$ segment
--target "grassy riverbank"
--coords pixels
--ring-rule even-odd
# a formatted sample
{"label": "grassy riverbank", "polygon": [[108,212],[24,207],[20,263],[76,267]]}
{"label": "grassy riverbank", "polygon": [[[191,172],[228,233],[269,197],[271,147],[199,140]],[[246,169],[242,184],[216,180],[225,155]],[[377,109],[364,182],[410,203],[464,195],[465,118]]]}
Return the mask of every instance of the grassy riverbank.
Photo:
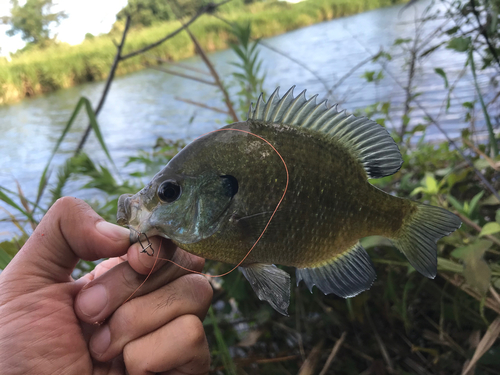
{"label": "grassy riverbank", "polygon": [[[97,37],[75,46],[61,45],[48,48],[42,51],[38,50],[25,52],[13,58],[11,62],[0,60],[0,104],[10,103],[29,97],[77,85],[84,82],[102,80],[107,76],[116,50],[111,35]],[[223,15],[229,22],[252,22],[254,37],[265,37],[279,34],[312,24],[401,2],[401,0],[310,0],[295,4],[282,2],[260,3],[242,7],[237,10],[227,10]],[[194,52],[194,47],[186,33],[182,33],[146,54],[120,62],[117,74],[121,75],[142,69],[145,63],[154,62],[154,56],[170,60],[178,60],[192,56]],[[228,24],[210,15],[204,15],[194,23],[191,29],[198,38],[202,46],[208,51],[224,49],[232,39]],[[125,47],[125,53],[141,48],[159,39],[181,26],[179,22],[167,22],[147,28],[129,31]],[[224,7],[219,10],[224,12]]]}

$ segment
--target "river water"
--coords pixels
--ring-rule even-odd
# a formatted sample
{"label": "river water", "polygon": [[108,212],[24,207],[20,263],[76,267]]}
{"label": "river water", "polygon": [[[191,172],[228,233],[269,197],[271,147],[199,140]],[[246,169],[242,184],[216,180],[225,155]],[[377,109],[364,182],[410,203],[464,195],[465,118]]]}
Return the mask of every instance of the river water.
{"label": "river water", "polygon": [[[318,24],[274,37],[265,39],[265,43],[294,57],[321,76],[322,83],[312,74],[289,59],[262,46],[260,52],[266,73],[265,88],[269,94],[279,85],[283,92],[295,84],[297,93],[307,88],[309,95],[318,94],[321,99],[326,95],[325,85],[331,87],[357,64],[382,48],[390,48],[396,38],[414,37],[416,30],[415,19],[429,2],[420,0],[416,6],[400,14],[401,6],[395,6]],[[154,70],[147,69],[115,80],[98,120],[111,154],[119,168],[140,149],[151,149],[158,137],[191,140],[195,137],[225,124],[228,116],[178,101],[177,96],[223,108],[220,94],[212,87]],[[82,85],[0,108],[0,186],[15,188],[15,180],[19,181],[27,197],[35,196],[39,177],[52,150],[79,98],[84,95],[96,104],[105,83],[99,82]],[[433,71],[437,66],[445,70],[451,84],[464,67],[464,58],[449,50],[442,50],[421,61],[418,66],[414,85],[421,94],[418,99],[432,115],[436,117],[450,136],[456,137],[466,125],[464,121],[465,111],[460,103],[475,99],[473,82],[469,70],[457,85],[447,114],[442,111],[443,100],[446,96],[443,79]],[[368,63],[348,77],[330,98],[341,101],[341,108],[350,111],[363,108],[378,101],[391,101],[391,115],[398,120],[388,126],[399,126],[405,95],[399,84],[406,85],[407,75],[405,58],[396,56],[386,65],[392,76],[384,72],[385,77],[376,85],[360,77],[365,70],[381,70],[380,63]],[[61,164],[75,148],[86,124],[85,116],[81,115],[54,159],[54,166]],[[229,62],[237,60],[232,51],[226,50],[209,55],[222,78],[228,82],[234,67]],[[104,162],[106,158],[93,135],[84,149],[97,162]],[[486,97],[494,95],[488,87],[490,76],[482,73],[479,78],[481,88]],[[443,135],[432,126],[427,129],[426,137],[431,140],[443,139]],[[434,21],[423,26],[422,37],[428,35],[443,21]],[[410,126],[423,121],[424,114],[417,109],[412,112]],[[205,68],[200,59],[195,57],[183,62],[201,69]],[[484,122],[478,110],[476,128],[484,132]],[[0,223],[0,237],[12,229],[7,223]],[[64,193],[82,197],[82,192],[70,188]],[[392,48],[396,55],[402,50]]]}

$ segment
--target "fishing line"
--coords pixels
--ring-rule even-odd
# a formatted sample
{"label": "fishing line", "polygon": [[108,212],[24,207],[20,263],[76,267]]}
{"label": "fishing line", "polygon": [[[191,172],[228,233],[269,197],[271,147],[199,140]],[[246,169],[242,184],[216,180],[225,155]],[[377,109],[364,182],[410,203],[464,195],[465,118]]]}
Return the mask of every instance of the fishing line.
{"label": "fishing line", "polygon": [[[212,275],[189,269],[169,259],[163,258],[159,258],[159,254],[161,250],[161,242],[152,268],[142,283],[127,299],[124,303],[130,300],[135,293],[141,288],[151,275],[158,260],[166,261],[171,263],[182,269],[191,273],[203,275],[212,278],[225,276],[237,269],[248,257],[252,251],[261,239],[269,226],[286,195],[289,183],[289,173],[287,165],[283,157],[273,145],[263,137],[245,130],[228,128],[229,129],[219,129],[202,135],[196,139],[200,138],[209,134],[221,131],[236,131],[248,134],[256,137],[267,143],[280,158],[284,166],[286,173],[286,183],[283,194],[276,206],[271,216],[260,235],[247,253],[238,264],[229,271],[218,275]],[[145,233],[140,233],[136,231],[139,235],[139,242],[143,250],[141,252],[151,256],[147,250],[149,248],[154,252],[151,242]],[[144,235],[147,241],[147,245],[145,248],[140,239],[140,235]]]}

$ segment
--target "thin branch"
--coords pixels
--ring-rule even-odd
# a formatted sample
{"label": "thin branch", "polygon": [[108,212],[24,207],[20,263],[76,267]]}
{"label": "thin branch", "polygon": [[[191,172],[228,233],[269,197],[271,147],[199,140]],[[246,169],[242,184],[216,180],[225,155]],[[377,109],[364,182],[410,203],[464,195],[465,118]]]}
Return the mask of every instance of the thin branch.
{"label": "thin branch", "polygon": [[214,79],[216,84],[219,88],[223,94],[225,103],[228,109],[228,111],[234,122],[238,122],[240,121],[235,111],[232,103],[230,99],[229,95],[212,63],[210,61],[204,51],[201,47],[198,41],[188,28],[186,28],[186,31],[189,35],[195,46],[197,51],[204,62],[210,71],[210,72]]}
{"label": "thin branch", "polygon": [[[449,276],[442,272],[437,273],[442,277],[449,282],[474,298],[478,301],[481,301],[484,297],[462,281],[456,280],[456,278]],[[485,301],[485,306],[499,314],[500,314],[500,305],[496,303],[495,299],[486,296]]]}
{"label": "thin branch", "polygon": [[[251,38],[254,42],[258,42],[261,45],[276,53],[285,57],[291,61],[295,63],[310,73],[324,86],[325,90],[329,92],[329,88],[324,79],[319,76],[316,72],[300,61],[282,51],[262,41],[261,39]],[[234,24],[222,17],[215,14],[211,14],[216,18],[224,22],[230,26],[234,28]]]}
{"label": "thin branch", "polygon": [[[479,171],[461,150],[456,143],[449,136],[446,132],[441,126],[432,116],[420,102],[414,96],[413,101],[417,106],[421,110],[431,123],[435,125],[439,131],[443,134],[451,146],[454,147],[461,156],[489,191],[500,201],[500,195],[486,179],[483,174]],[[405,89],[404,87],[394,74],[383,64],[379,63],[384,70],[400,88]],[[371,55],[371,52],[354,34],[353,35],[347,27],[346,29],[357,42]]]}
{"label": "thin branch", "polygon": [[379,347],[381,354],[387,366],[387,369],[389,373],[394,373],[394,367],[386,346],[380,336],[371,317],[370,313],[368,309],[368,307],[365,303],[365,315],[368,322],[371,328],[372,329]]}
{"label": "thin branch", "polygon": [[341,336],[340,338],[335,344],[322,370],[319,375],[326,375],[327,372],[330,366],[338,352],[344,341],[346,336],[347,332],[344,331]]}
{"label": "thin branch", "polygon": [[175,97],[175,99],[189,104],[204,108],[220,113],[228,115],[230,115],[230,113],[221,109],[203,104],[203,103],[193,101],[188,99],[177,97]]}
{"label": "thin branch", "polygon": [[[120,44],[118,45],[116,54],[108,76],[106,81],[105,86],[98,104],[95,110],[95,116],[97,117],[104,104],[116,72],[116,70],[121,59],[121,54],[125,41],[127,33],[129,29],[130,23],[130,16],[127,16],[124,29],[121,40]],[[82,149],[89,135],[92,128],[90,123],[89,123],[75,151],[74,156],[78,155]]]}
{"label": "thin branch", "polygon": [[204,70],[196,68],[192,66],[178,62],[169,61],[161,58],[150,55],[145,55],[148,57],[154,59],[158,62],[167,64],[171,66],[176,66],[184,69],[193,71],[202,74],[210,76],[212,75],[208,72]]}
{"label": "thin branch", "polygon": [[327,84],[323,78],[318,75],[315,71],[310,68],[305,64],[291,56],[273,47],[266,43],[261,40],[257,40],[253,39],[253,40],[258,42],[261,45],[269,49],[274,52],[283,56],[290,60],[309,72],[310,73],[323,85],[326,90],[329,90]]}
{"label": "thin branch", "polygon": [[500,169],[500,163],[496,164],[498,163],[496,162],[483,152],[475,146],[472,142],[465,138],[464,137],[463,141],[466,145],[479,155],[484,157],[484,158],[488,163],[495,171],[499,171]]}
{"label": "thin branch", "polygon": [[[128,30],[130,26],[130,15],[127,16],[125,26],[120,44],[117,47],[117,51],[112,65],[102,94],[99,102],[95,110],[95,115],[98,115],[103,106],[116,72],[119,62],[143,53],[161,44],[179,33],[195,21],[198,17],[207,12],[213,12],[218,7],[226,3],[231,0],[226,0],[217,4],[210,3],[203,7],[186,23],[176,30],[157,41],[143,48],[122,56],[122,52]],[[82,149],[92,129],[89,123],[75,151],[75,155],[78,155]]]}
{"label": "thin branch", "polygon": [[381,54],[381,50],[380,52],[373,56],[370,56],[357,64],[353,67],[336,82],[328,91],[326,95],[327,96],[331,95],[342,83],[358,69],[368,63],[372,61]]}
{"label": "thin branch", "polygon": [[214,86],[218,85],[214,82],[210,81],[200,78],[193,76],[192,76],[178,72],[168,69],[157,66],[152,66],[148,64],[144,65],[152,69],[167,73],[173,75],[200,82],[206,84]]}
{"label": "thin branch", "polygon": [[407,85],[405,88],[405,97],[404,112],[402,118],[400,133],[401,142],[402,142],[407,129],[407,122],[408,116],[411,110],[411,106],[410,105],[413,98],[412,91],[412,86],[415,73],[417,58],[418,49],[417,46],[418,41],[418,37],[416,36],[412,47],[410,51],[410,65],[408,71],[408,76]]}
{"label": "thin branch", "polygon": [[479,29],[481,33],[485,39],[491,54],[494,58],[499,66],[500,68],[500,60],[495,48],[492,44],[490,40],[487,32],[485,28],[481,23],[479,14],[476,8],[475,0],[470,0],[470,4],[472,9],[472,11],[478,23],[479,27]]}
{"label": "thin branch", "polygon": [[188,26],[193,23],[196,19],[210,9],[211,11],[212,7],[208,5],[199,10],[189,21],[173,32],[169,34],[157,41],[145,47],[135,51],[127,54],[121,57],[122,61],[127,59],[143,53],[153,48],[158,46],[163,43],[167,40],[173,37],[182,31]]}
{"label": "thin branch", "polygon": [[[482,231],[482,227],[472,221],[467,217],[456,211],[454,213],[458,216],[459,216],[462,221],[467,225],[476,230],[476,231],[480,233]],[[491,241],[500,246],[500,240],[494,236],[490,235],[485,235],[484,237]],[[496,251],[492,250],[486,250],[495,254],[500,254]]]}

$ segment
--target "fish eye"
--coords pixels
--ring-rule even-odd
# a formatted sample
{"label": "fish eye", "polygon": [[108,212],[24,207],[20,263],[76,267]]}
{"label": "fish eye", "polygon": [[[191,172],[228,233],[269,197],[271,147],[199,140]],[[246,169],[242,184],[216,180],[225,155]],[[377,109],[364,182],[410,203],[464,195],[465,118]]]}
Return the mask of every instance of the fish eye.
{"label": "fish eye", "polygon": [[173,202],[179,198],[181,194],[181,188],[176,181],[172,180],[167,180],[162,183],[158,188],[157,193],[160,200],[164,202],[169,203]]}
{"label": "fish eye", "polygon": [[224,176],[219,176],[223,179],[225,192],[228,197],[233,197],[238,192],[238,188],[239,188],[237,179],[233,176],[229,175],[222,175]]}

